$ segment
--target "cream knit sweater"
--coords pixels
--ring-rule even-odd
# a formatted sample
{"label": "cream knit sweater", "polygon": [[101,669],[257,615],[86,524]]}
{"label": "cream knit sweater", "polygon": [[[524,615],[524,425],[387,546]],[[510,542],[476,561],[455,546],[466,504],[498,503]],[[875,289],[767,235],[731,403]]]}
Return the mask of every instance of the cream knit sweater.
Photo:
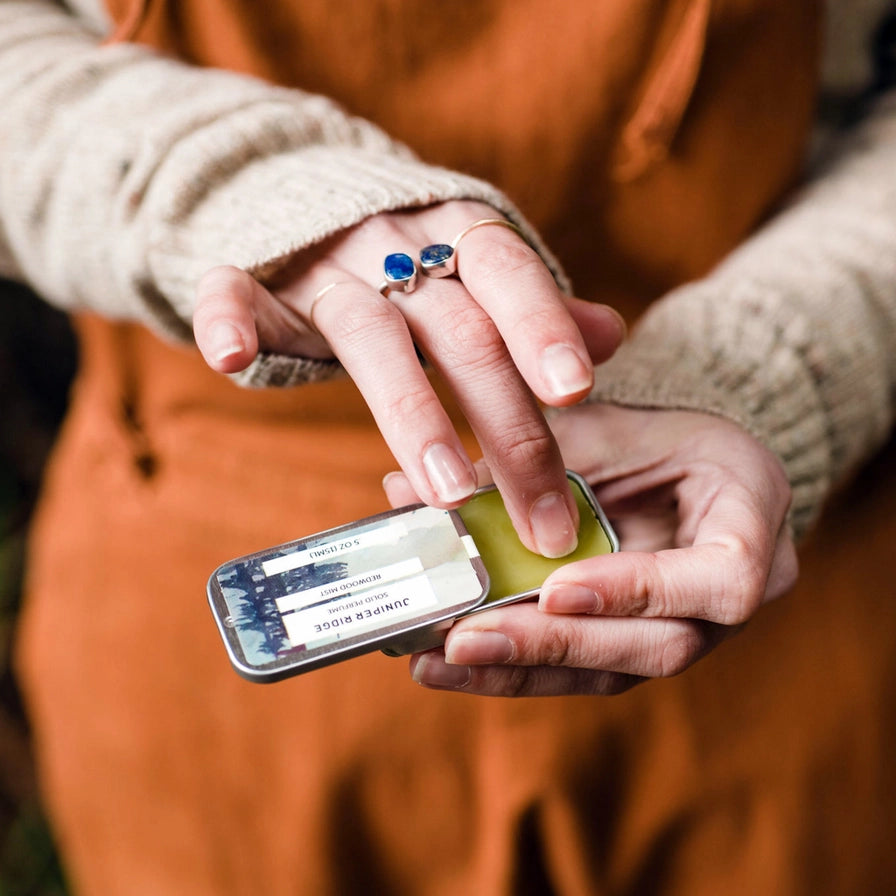
{"label": "cream knit sweater", "polygon": [[[88,308],[111,317],[137,319],[174,339],[189,339],[194,288],[200,274],[217,263],[235,264],[263,277],[298,250],[378,212],[457,198],[483,199],[520,224],[562,281],[557,264],[508,199],[482,181],[424,164],[373,125],[346,115],[330,101],[228,73],[190,68],[131,45],[98,47],[103,15],[96,0],[72,0],[69,12],[46,0],[0,0],[0,275],[28,282],[39,293],[64,309]],[[861,122],[826,144],[809,186],[795,202],[705,279],[679,289],[654,305],[613,360],[600,368],[593,398],[635,406],[705,410],[736,420],[764,441],[783,461],[794,490],[793,523],[804,532],[832,487],[885,440],[893,421],[896,380],[896,94],[882,97]],[[831,0],[826,83],[840,99],[861,91],[868,78],[866,36],[890,0]],[[337,364],[262,356],[241,379],[251,385],[292,384],[333,374]]]}

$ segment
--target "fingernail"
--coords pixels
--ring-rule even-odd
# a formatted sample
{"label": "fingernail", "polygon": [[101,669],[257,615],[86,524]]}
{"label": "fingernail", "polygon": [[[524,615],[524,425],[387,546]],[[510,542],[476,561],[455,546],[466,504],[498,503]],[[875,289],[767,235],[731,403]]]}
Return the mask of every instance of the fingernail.
{"label": "fingernail", "polygon": [[549,346],[543,350],[540,359],[541,374],[547,386],[554,395],[561,398],[589,390],[593,383],[593,368],[569,345],[558,343]]}
{"label": "fingernail", "polygon": [[422,654],[417,660],[412,671],[413,680],[424,686],[442,689],[461,689],[467,686],[472,679],[472,671],[469,666],[461,665],[454,665],[447,663],[441,651],[432,651]]}
{"label": "fingernail", "polygon": [[404,473],[400,472],[391,472],[382,478],[382,487],[388,499],[395,506],[411,503],[415,500],[415,496]]}
{"label": "fingernail", "polygon": [[245,344],[241,335],[234,325],[227,321],[221,320],[212,325],[208,333],[209,354],[214,362],[221,362],[245,350]]}
{"label": "fingernail", "polygon": [[616,320],[619,329],[620,341],[623,341],[627,337],[628,329],[627,323],[624,317],[613,306],[607,305],[601,306],[612,315]]}
{"label": "fingernail", "polygon": [[572,552],[577,547],[577,530],[564,496],[556,491],[542,496],[532,506],[529,517],[534,539],[539,553],[548,558],[561,558]]}
{"label": "fingernail", "polygon": [[382,479],[381,484],[384,489],[388,489],[392,485],[403,484],[401,480],[406,480],[406,476],[401,472],[395,470],[384,475]]}
{"label": "fingernail", "polygon": [[423,454],[423,464],[432,488],[443,501],[450,503],[468,498],[476,489],[475,473],[469,463],[454,449],[443,443],[434,443]]}
{"label": "fingernail", "polygon": [[541,590],[539,601],[539,608],[545,612],[593,614],[600,612],[602,602],[594,590],[578,584],[564,583],[545,587]]}
{"label": "fingernail", "polygon": [[509,663],[515,655],[515,645],[505,634],[495,631],[469,631],[452,634],[445,648],[446,659],[449,663],[477,665]]}

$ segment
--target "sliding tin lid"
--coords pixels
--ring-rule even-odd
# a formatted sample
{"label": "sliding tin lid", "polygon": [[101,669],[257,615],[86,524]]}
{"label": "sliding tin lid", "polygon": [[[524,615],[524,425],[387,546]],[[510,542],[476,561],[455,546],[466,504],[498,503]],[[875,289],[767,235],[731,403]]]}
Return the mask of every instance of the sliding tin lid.
{"label": "sliding tin lid", "polygon": [[459,514],[419,504],[375,516],[228,562],[212,574],[207,588],[210,604],[234,668],[252,681],[272,681],[377,649],[403,634],[451,620],[478,605],[488,590],[488,574]]}

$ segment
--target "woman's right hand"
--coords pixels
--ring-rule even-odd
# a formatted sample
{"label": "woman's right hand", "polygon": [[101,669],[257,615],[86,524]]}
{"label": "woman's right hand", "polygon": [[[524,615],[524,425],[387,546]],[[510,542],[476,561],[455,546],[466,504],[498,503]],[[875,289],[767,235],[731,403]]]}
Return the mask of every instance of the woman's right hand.
{"label": "woman's right hand", "polygon": [[623,337],[624,325],[614,310],[564,296],[538,254],[509,227],[486,225],[471,229],[457,248],[458,277],[434,278],[419,275],[415,291],[377,290],[384,256],[403,251],[415,259],[422,246],[445,242],[477,221],[501,217],[482,203],[454,201],[418,210],[377,215],[324,244],[302,252],[268,287],[234,267],[212,269],[200,282],[193,323],[197,343],[209,366],[222,373],[236,373],[250,364],[259,350],[303,357],[337,357],[363,394],[385,439],[416,493],[428,504],[450,508],[463,502],[477,487],[476,471],[418,359],[417,348],[448,384],[476,436],[523,543],[546,556],[562,556],[574,549],[578,519],[559,450],[537,401],[554,406],[572,405],[587,395],[593,385],[593,365],[610,357]]}

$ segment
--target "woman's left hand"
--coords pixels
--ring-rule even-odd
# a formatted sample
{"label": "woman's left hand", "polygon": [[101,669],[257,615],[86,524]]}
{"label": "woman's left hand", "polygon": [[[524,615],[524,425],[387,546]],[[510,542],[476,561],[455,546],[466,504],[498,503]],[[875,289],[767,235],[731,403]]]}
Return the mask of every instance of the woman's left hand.
{"label": "woman's left hand", "polygon": [[[454,624],[443,648],[413,656],[410,669],[415,680],[426,686],[483,695],[522,696],[619,693],[644,680],[681,673],[744,624],[765,603],[790,590],[797,576],[797,556],[786,519],[791,492],[779,461],[760,442],[736,424],[711,415],[679,411],[642,410],[595,404],[581,406],[558,415],[551,423],[568,467],[581,473],[590,483],[620,537],[622,552],[572,563],[554,572],[544,584],[538,602],[521,603],[473,615]],[[387,491],[394,504],[414,500],[402,475],[387,478]]]}

